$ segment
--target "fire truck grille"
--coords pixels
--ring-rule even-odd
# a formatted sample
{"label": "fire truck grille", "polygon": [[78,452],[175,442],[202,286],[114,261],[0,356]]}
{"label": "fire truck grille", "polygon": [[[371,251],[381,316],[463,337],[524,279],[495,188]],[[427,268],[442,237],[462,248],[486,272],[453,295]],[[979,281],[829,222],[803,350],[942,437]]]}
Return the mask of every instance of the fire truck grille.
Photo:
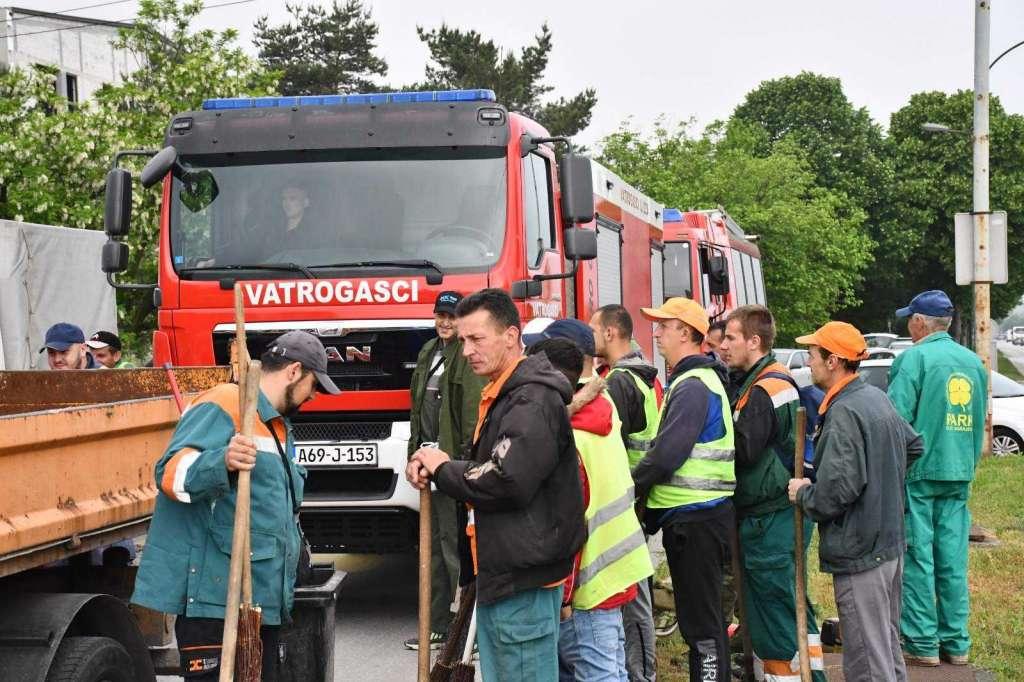
{"label": "fire truck grille", "polygon": [[308,423],[295,423],[293,427],[295,440],[301,442],[333,442],[356,441],[377,441],[389,438],[392,430],[392,422],[310,422]]}
{"label": "fire truck grille", "polygon": [[[345,330],[343,321],[336,325],[342,328],[330,330],[311,327],[305,330],[319,337],[328,352],[328,374],[340,389],[349,391],[362,390],[408,390],[418,353],[423,344],[435,335],[433,328],[394,328]],[[271,342],[287,329],[251,329],[247,329],[247,346],[251,357],[258,359]],[[217,331],[212,334],[216,364],[228,364],[230,356],[230,343],[234,336],[232,331]]]}
{"label": "fire truck grille", "polygon": [[417,545],[418,514],[409,510],[391,509],[348,509],[329,510],[304,510],[301,515],[301,526],[315,553],[394,553],[408,551]]}

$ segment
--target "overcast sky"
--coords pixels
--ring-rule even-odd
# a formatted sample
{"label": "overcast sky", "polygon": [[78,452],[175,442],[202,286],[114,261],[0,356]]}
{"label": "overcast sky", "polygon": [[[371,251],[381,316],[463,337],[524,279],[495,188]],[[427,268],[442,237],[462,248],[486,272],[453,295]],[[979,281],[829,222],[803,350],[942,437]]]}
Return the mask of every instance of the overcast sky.
{"label": "overcast sky", "polygon": [[[819,0],[815,1],[761,0],[622,0],[614,3],[597,0],[521,0],[485,3],[478,0],[367,0],[380,29],[378,53],[389,63],[389,83],[410,83],[422,78],[428,52],[415,34],[415,26],[436,27],[442,23],[475,30],[514,51],[530,42],[545,20],[553,32],[553,46],[546,78],[557,94],[571,95],[588,86],[597,89],[598,101],[591,124],[579,140],[591,145],[630,118],[634,127],[646,129],[663,113],[671,122],[694,117],[700,125],[728,116],[748,92],[762,81],[807,70],[840,78],[849,99],[857,106],[866,106],[875,120],[887,127],[890,115],[906,103],[911,93],[928,90],[954,91],[973,88],[973,0]],[[242,45],[251,52],[252,24],[258,16],[269,15],[272,22],[282,22],[288,17],[281,0],[253,0],[248,3],[204,10],[200,26],[238,29]],[[1024,46],[1004,58],[991,72],[991,89],[1009,112],[1024,113]],[[1024,38],[1024,0],[993,0],[991,58]],[[80,16],[119,20],[131,18],[138,3],[133,0],[73,13]],[[105,0],[28,0],[26,6],[56,12],[99,3]],[[206,0],[212,6],[229,0]]]}

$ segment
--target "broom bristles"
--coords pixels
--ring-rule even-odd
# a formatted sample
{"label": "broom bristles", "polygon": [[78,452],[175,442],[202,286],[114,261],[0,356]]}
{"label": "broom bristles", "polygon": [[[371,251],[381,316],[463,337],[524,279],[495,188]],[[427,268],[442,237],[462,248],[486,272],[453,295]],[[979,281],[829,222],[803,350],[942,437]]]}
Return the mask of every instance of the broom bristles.
{"label": "broom bristles", "polygon": [[453,663],[436,660],[431,670],[429,677],[429,682],[450,682],[454,670]]}
{"label": "broom bristles", "polygon": [[250,604],[240,604],[236,672],[236,682],[260,682],[262,671],[262,641],[260,636],[261,618],[261,608]]}
{"label": "broom bristles", "polygon": [[437,657],[430,673],[430,682],[448,682],[453,672],[455,663],[464,646],[470,617],[472,613],[475,600],[475,581],[462,590],[460,606],[453,623],[449,630],[447,641]]}
{"label": "broom bristles", "polygon": [[472,664],[468,664],[460,662],[456,664],[453,673],[452,682],[474,682],[475,678],[475,666]]}

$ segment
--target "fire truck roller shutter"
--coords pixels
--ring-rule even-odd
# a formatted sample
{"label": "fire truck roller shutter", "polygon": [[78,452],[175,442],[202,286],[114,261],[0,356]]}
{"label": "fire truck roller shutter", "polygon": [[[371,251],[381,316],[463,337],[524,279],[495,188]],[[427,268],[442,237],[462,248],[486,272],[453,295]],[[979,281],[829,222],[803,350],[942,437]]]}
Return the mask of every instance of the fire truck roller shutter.
{"label": "fire truck roller shutter", "polygon": [[621,304],[622,300],[621,265],[621,226],[599,216],[597,225],[598,248],[597,266],[598,274],[598,305]]}

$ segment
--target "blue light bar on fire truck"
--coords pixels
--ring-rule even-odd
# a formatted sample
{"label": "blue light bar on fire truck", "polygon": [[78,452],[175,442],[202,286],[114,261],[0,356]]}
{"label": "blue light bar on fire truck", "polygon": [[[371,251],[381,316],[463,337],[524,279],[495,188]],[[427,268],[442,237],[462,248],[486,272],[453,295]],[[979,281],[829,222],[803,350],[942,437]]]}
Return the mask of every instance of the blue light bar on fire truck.
{"label": "blue light bar on fire truck", "polygon": [[682,214],[680,210],[675,208],[665,208],[663,211],[663,222],[682,222]]}
{"label": "blue light bar on fire truck", "polygon": [[496,102],[495,91],[488,89],[473,89],[469,90],[453,90],[336,95],[286,97],[222,98],[204,100],[202,110],[248,109],[253,108],[344,105],[373,105],[393,103],[442,102]]}

